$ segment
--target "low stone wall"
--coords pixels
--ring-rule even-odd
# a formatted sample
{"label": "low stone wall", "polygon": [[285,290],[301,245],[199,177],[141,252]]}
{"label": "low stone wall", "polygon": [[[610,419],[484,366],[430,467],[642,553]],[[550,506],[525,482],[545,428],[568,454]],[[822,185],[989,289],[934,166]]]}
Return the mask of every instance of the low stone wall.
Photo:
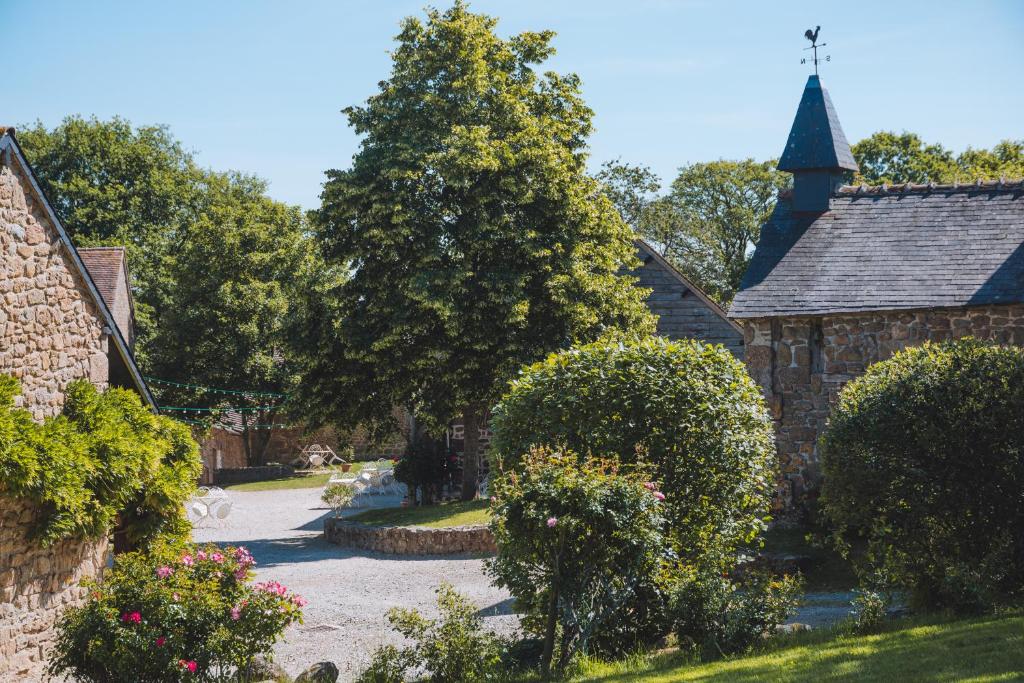
{"label": "low stone wall", "polygon": [[0,495],[0,681],[42,681],[46,654],[54,638],[54,625],[63,610],[84,601],[87,592],[79,584],[82,579],[97,576],[107,564],[109,554],[108,541],[64,541],[45,548],[28,537],[36,519],[37,511],[30,502]]}
{"label": "low stone wall", "polygon": [[214,483],[218,486],[226,486],[288,477],[294,474],[294,468],[288,465],[270,465],[266,466],[218,469],[214,471]]}
{"label": "low stone wall", "polygon": [[413,527],[386,527],[370,526],[337,518],[328,518],[325,522],[324,532],[326,540],[344,547],[358,548],[382,553],[416,555],[476,553],[494,553],[496,549],[493,536],[486,526],[478,525],[443,528]]}

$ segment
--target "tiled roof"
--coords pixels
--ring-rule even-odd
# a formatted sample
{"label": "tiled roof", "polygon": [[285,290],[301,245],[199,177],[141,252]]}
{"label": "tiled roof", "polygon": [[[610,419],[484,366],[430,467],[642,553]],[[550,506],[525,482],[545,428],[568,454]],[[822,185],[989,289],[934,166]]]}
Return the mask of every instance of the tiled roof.
{"label": "tiled roof", "polygon": [[821,169],[855,171],[859,168],[853,156],[828,93],[821,85],[817,75],[810,75],[804,91],[785,148],[778,165],[780,171],[794,171]]}
{"label": "tiled roof", "polygon": [[117,286],[122,275],[122,271],[125,255],[124,247],[92,247],[78,249],[79,254],[102,297],[109,307],[113,307]]}
{"label": "tiled roof", "polygon": [[828,212],[801,215],[791,212],[789,202],[784,195],[763,230],[753,259],[730,310],[730,317],[739,318],[946,307],[1024,302],[1024,182],[996,182],[965,185],[906,185],[887,187],[842,187],[831,198]]}

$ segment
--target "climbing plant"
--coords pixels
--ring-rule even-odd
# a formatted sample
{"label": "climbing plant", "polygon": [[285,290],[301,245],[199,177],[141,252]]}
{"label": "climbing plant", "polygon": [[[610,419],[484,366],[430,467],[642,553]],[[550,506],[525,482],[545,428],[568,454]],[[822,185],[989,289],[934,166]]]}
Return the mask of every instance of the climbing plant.
{"label": "climbing plant", "polygon": [[0,493],[27,498],[38,504],[41,513],[33,534],[44,546],[66,538],[98,538],[110,533],[117,524],[129,546],[146,547],[159,535],[184,536],[189,531],[183,504],[194,489],[201,467],[198,448],[188,427],[171,419],[150,413],[135,393],[115,387],[101,393],[85,380],[69,384],[62,413],[41,423],[34,422],[26,410],[15,407],[14,399],[20,392],[20,383],[12,377],[0,374]]}

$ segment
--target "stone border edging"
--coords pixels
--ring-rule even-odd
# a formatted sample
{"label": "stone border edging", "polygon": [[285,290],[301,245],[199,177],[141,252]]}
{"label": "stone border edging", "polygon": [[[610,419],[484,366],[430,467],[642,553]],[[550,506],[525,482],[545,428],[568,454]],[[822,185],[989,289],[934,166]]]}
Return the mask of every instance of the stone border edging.
{"label": "stone border edging", "polygon": [[493,554],[496,550],[493,536],[486,525],[474,525],[439,528],[408,526],[387,527],[383,526],[371,526],[339,518],[329,517],[324,522],[324,536],[327,541],[345,547],[357,548],[389,554],[419,555],[477,553]]}

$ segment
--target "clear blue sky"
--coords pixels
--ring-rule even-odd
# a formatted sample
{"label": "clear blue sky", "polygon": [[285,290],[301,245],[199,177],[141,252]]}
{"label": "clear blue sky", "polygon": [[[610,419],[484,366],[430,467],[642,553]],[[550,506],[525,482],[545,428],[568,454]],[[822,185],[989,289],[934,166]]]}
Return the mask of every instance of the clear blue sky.
{"label": "clear blue sky", "polygon": [[[990,146],[1002,138],[1024,138],[1024,3],[1017,0],[962,2],[879,2],[672,0],[476,0],[471,8],[500,17],[501,34],[540,29],[557,30],[552,68],[581,75],[587,101],[596,112],[592,165],[616,157],[648,165],[668,181],[682,163],[722,158],[775,157],[781,152],[806,76],[803,30],[818,24],[832,60],[821,71],[851,143],[879,129],[907,129],[952,148]],[[206,167],[247,171],[268,179],[273,197],[311,209],[317,205],[324,169],[346,167],[358,143],[338,110],[366,99],[389,71],[389,51],[401,17],[422,13],[422,0],[342,0],[137,2],[0,0],[5,59],[0,100],[0,123],[15,124],[40,120],[51,126],[70,114],[125,117],[137,124],[166,123]]]}

